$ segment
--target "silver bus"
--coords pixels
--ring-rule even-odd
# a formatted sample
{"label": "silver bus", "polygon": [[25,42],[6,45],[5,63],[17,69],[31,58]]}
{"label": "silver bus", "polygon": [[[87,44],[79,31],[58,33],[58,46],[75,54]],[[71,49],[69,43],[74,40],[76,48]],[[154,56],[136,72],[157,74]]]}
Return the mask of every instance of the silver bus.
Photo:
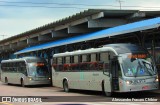
{"label": "silver bus", "polygon": [[149,53],[146,50],[139,46],[132,44],[110,44],[104,46],[100,48],[94,48],[83,50],[81,50],[56,54],[53,55],[52,72],[52,81],[54,86],[63,88],[65,92],[68,92],[70,88],[71,89],[78,89],[87,90],[102,91],[104,92],[106,96],[111,96],[113,92],[127,92],[140,91],[155,90],[159,88],[158,85],[159,85],[157,71],[153,60]]}
{"label": "silver bus", "polygon": [[25,57],[17,59],[2,60],[1,65],[1,81],[7,84],[9,83],[12,84],[19,84],[24,87],[25,86],[29,85],[33,85],[50,84],[51,82],[50,73],[48,69],[46,60],[41,58],[35,57]]}

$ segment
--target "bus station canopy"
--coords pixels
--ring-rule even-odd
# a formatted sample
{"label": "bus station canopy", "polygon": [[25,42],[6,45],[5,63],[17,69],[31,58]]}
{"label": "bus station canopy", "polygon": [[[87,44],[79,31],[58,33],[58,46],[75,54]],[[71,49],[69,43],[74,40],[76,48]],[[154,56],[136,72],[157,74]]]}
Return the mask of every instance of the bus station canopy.
{"label": "bus station canopy", "polygon": [[15,53],[13,54],[19,54],[35,51],[51,48],[64,45],[76,43],[86,41],[93,40],[101,38],[109,37],[119,35],[135,32],[140,31],[151,29],[158,28],[160,25],[160,17],[155,18],[151,19],[150,19],[137,22],[127,24],[119,26],[113,27],[114,28],[109,28],[99,31],[87,34],[85,34],[78,36],[67,38],[59,40],[46,43],[26,48]]}

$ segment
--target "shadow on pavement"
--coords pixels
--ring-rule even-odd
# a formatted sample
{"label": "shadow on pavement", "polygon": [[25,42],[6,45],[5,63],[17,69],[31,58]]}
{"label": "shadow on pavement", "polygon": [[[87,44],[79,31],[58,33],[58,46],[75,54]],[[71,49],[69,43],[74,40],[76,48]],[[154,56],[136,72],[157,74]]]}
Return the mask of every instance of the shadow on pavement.
{"label": "shadow on pavement", "polygon": [[[156,90],[158,91],[146,91],[132,92],[119,93],[117,92],[118,93],[113,93],[112,97],[119,98],[147,98],[145,97],[150,98],[151,98],[155,97],[160,99],[160,90]],[[88,95],[99,96],[105,97],[105,96],[102,92],[96,91],[81,90],[72,90],[67,94],[72,93],[76,93]],[[62,89],[61,92],[64,92]]]}

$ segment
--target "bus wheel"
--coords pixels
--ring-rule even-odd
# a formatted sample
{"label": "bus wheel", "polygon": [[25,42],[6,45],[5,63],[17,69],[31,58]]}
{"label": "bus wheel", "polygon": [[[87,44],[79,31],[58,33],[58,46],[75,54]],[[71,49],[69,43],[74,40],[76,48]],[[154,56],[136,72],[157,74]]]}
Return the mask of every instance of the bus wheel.
{"label": "bus wheel", "polygon": [[25,87],[24,81],[25,80],[21,79],[21,86],[24,87]]}
{"label": "bus wheel", "polygon": [[69,92],[69,88],[67,80],[64,80],[63,84],[63,88],[65,92]]}
{"label": "bus wheel", "polygon": [[8,80],[6,76],[5,79],[5,83],[8,84]]}
{"label": "bus wheel", "polygon": [[104,82],[102,82],[102,91],[105,96],[110,97],[112,94],[112,92],[106,92],[105,89]]}

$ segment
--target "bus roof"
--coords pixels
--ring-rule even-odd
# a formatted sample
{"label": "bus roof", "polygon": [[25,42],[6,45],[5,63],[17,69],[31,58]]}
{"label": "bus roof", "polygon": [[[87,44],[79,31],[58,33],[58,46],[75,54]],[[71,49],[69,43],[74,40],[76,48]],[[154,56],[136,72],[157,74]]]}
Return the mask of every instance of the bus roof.
{"label": "bus roof", "polygon": [[108,51],[112,51],[116,53],[117,52],[113,51],[115,50],[109,47],[104,47],[106,48],[102,47],[103,48],[92,48],[84,50],[80,50],[69,52],[60,53],[52,55],[55,57],[65,56],[74,55],[78,55],[85,54],[94,53]]}
{"label": "bus roof", "polygon": [[133,44],[129,44],[119,43],[117,44],[112,44],[104,45],[104,47],[112,47],[118,54],[129,53],[134,53],[138,52],[142,53],[147,51],[147,50],[140,46]]}
{"label": "bus roof", "polygon": [[36,62],[43,61],[44,63],[45,59],[44,58],[34,57],[21,57],[23,58],[14,59],[4,60],[3,59],[1,63],[8,62],[17,62],[21,61],[32,62]]}
{"label": "bus roof", "polygon": [[103,47],[99,48],[92,48],[84,50],[80,50],[69,52],[55,54],[52,56],[57,57],[63,56],[74,55],[78,55],[83,54],[94,53],[98,52],[111,51],[115,53],[116,55],[126,53],[134,53],[138,52],[139,53],[143,53],[147,51],[143,48],[134,44],[123,44],[119,43],[117,44],[112,44],[104,45]]}

